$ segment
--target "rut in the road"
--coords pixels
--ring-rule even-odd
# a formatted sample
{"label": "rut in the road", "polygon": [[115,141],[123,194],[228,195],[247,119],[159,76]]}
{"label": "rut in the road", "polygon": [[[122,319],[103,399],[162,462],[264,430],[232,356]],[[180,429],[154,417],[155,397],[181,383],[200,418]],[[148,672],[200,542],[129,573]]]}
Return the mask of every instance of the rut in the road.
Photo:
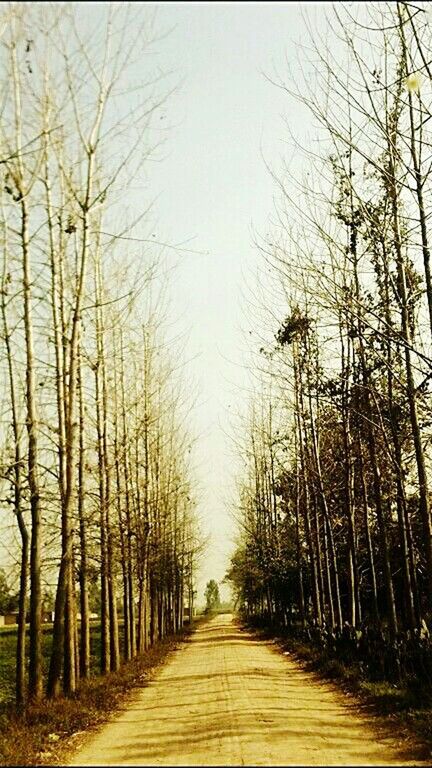
{"label": "rut in the road", "polygon": [[88,740],[75,756],[70,765],[310,765],[419,765],[396,738],[380,730],[375,722],[360,714],[356,705],[328,684],[321,682],[294,662],[278,653],[271,644],[256,639],[236,627],[230,614],[215,618],[193,635],[190,641],[182,646],[150,684],[135,695],[129,706]]}

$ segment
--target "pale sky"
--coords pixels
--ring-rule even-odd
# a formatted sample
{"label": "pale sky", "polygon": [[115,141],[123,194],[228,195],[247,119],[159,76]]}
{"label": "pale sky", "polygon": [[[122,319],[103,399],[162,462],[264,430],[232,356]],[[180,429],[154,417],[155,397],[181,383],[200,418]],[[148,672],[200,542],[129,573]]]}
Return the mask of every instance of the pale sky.
{"label": "pale sky", "polygon": [[200,400],[194,416],[199,438],[197,449],[199,478],[202,486],[199,511],[211,539],[198,582],[198,598],[200,602],[207,579],[222,580],[228,564],[234,528],[228,506],[233,481],[231,447],[227,436],[230,414],[238,410],[245,382],[243,333],[249,333],[244,312],[244,276],[253,274],[261,258],[253,241],[252,228],[264,236],[276,189],[261,155],[278,169],[281,157],[288,153],[284,116],[296,133],[301,133],[300,112],[292,108],[281,90],[268,82],[263,74],[285,73],[287,60],[295,67],[297,42],[305,40],[304,3],[152,3],[157,10],[157,28],[172,31],[156,45],[162,70],[174,70],[183,82],[166,106],[167,133],[163,160],[150,170],[150,191],[159,197],[154,205],[161,233],[172,242],[190,241],[188,246],[204,254],[183,256],[171,293],[175,310],[181,318],[181,326],[190,330],[188,351],[194,358],[187,369],[200,388]]}

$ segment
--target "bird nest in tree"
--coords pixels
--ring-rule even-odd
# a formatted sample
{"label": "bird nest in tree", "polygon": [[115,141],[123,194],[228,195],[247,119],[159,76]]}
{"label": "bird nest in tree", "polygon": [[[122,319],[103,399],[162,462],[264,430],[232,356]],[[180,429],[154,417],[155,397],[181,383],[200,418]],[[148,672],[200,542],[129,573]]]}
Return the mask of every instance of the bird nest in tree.
{"label": "bird nest in tree", "polygon": [[310,321],[308,317],[302,314],[298,308],[296,308],[291,315],[287,317],[276,335],[277,342],[282,346],[291,343],[296,337],[301,336],[307,331],[310,325]]}

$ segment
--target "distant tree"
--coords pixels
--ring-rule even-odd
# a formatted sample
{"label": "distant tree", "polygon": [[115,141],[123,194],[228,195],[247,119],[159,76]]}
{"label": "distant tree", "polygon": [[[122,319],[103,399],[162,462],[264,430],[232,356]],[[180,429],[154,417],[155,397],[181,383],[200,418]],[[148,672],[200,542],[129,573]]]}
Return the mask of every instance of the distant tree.
{"label": "distant tree", "polygon": [[100,585],[96,579],[90,582],[89,587],[89,607],[91,612],[96,613],[100,616],[101,608],[101,592]]}
{"label": "distant tree", "polygon": [[18,603],[18,599],[16,595],[12,594],[10,589],[4,569],[0,569],[0,614],[3,614],[16,611]]}
{"label": "distant tree", "polygon": [[46,590],[43,594],[42,599],[42,608],[43,612],[53,612],[55,605],[54,595],[50,590]]}
{"label": "distant tree", "polygon": [[214,610],[220,606],[220,601],[219,588],[217,583],[214,579],[210,579],[207,584],[205,589],[206,607],[206,613]]}

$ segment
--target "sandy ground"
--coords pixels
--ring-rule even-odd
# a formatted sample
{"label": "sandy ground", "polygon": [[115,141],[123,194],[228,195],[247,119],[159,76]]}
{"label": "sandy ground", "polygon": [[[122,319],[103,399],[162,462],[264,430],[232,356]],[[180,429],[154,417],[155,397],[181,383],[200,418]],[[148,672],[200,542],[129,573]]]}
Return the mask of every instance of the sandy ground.
{"label": "sandy ground", "polygon": [[174,653],[152,682],[133,696],[124,710],[96,732],[90,734],[69,765],[163,765],[167,766],[214,765],[306,765],[420,765],[409,751],[409,745],[399,741],[397,733],[385,733],[374,720],[362,713],[352,699],[299,666],[296,662],[278,652],[271,643],[258,640],[236,627],[231,615],[223,615],[215,618],[194,633],[191,640]]}

